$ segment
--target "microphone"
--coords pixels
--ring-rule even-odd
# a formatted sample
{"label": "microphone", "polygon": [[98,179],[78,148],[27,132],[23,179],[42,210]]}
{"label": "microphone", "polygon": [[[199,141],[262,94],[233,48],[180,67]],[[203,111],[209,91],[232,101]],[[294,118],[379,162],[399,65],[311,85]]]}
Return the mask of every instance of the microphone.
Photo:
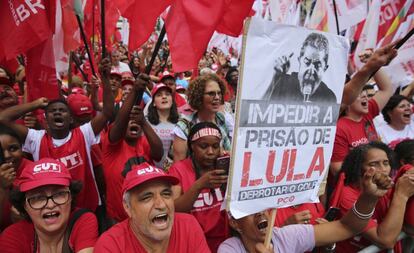
{"label": "microphone", "polygon": [[310,102],[309,100],[312,90],[312,85],[308,84],[303,87],[304,102]]}

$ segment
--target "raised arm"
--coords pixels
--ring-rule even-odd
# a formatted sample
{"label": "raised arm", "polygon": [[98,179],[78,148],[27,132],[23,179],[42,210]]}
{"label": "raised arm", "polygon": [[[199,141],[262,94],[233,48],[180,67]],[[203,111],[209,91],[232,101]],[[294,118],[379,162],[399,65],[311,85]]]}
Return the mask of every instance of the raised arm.
{"label": "raised arm", "polygon": [[[367,52],[367,55],[362,55],[362,60],[367,60],[366,64],[357,72],[345,86],[343,92],[342,105],[345,106],[352,104],[359,95],[361,93],[362,89],[369,79],[374,72],[379,69],[383,66],[387,65],[391,60],[397,56],[397,50],[393,48],[396,43],[392,43],[377,50],[371,56]],[[379,78],[378,81],[382,81],[382,76],[381,72],[376,72],[380,76],[375,75],[374,78]]]}
{"label": "raised arm", "polygon": [[102,60],[99,67],[102,78],[103,88],[103,106],[102,113],[98,113],[91,121],[91,125],[95,135],[98,135],[106,125],[108,121],[112,118],[113,114],[114,104],[114,98],[111,91],[109,79],[111,69],[111,65],[110,60],[106,58]]}
{"label": "raised arm", "polygon": [[414,194],[414,170],[410,170],[398,179],[393,197],[390,206],[384,219],[378,226],[367,231],[363,233],[363,236],[367,238],[371,241],[378,245],[382,248],[393,248],[401,231],[403,226],[404,216],[408,199]]}
{"label": "raised arm", "polygon": [[26,113],[34,111],[34,110],[43,108],[47,106],[48,102],[47,98],[40,98],[36,100],[29,103],[25,103],[23,104],[10,107],[0,113],[0,123],[7,125],[13,129],[19,136],[22,141],[24,142],[28,133],[28,127],[14,123],[14,121],[25,115]]}
{"label": "raised arm", "polygon": [[143,131],[143,132],[147,139],[150,146],[150,155],[152,160],[157,161],[157,162],[161,160],[163,156],[163,145],[161,140],[159,137],[145,118],[141,108],[137,107],[139,106],[134,106],[131,112],[131,116],[130,119],[135,120],[141,127]]}
{"label": "raised arm", "polygon": [[148,76],[143,74],[139,74],[141,75],[135,80],[134,86],[130,93],[125,100],[117,115],[113,124],[109,131],[109,139],[111,143],[117,142],[123,138],[125,134],[130,116],[130,113],[135,102],[137,97],[142,95],[149,80]]}
{"label": "raised arm", "polygon": [[315,242],[316,246],[322,246],[347,239],[360,232],[365,228],[374,211],[378,198],[383,196],[392,185],[392,179],[385,174],[375,173],[375,169],[372,168],[364,174],[362,185],[363,191],[355,204],[353,209],[349,211],[341,220],[322,224],[314,226]]}

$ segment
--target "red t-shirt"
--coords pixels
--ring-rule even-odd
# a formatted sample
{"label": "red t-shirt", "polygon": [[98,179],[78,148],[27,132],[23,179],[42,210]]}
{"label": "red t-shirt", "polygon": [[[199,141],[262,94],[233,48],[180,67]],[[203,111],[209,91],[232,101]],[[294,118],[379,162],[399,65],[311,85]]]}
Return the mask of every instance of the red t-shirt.
{"label": "red t-shirt", "polygon": [[[0,248],[2,253],[33,253],[34,233],[34,226],[31,222],[24,220],[10,226],[1,234],[0,241]],[[97,220],[94,214],[90,212],[87,212],[78,218],[78,219],[73,227],[69,240],[69,246],[76,252],[86,248],[94,247],[95,244],[98,238],[98,229]],[[72,211],[71,216],[74,215]]]}
{"label": "red t-shirt", "polygon": [[[223,241],[229,237],[229,227],[227,214],[225,210],[219,211],[224,198],[224,192],[222,192],[220,188],[213,189],[205,188],[200,193],[193,205],[192,209],[190,212],[198,221],[203,229],[209,246],[212,252],[217,252],[218,247]],[[193,167],[191,158],[187,158],[187,159],[174,163],[169,170],[169,174],[174,176],[180,179],[180,185],[182,189],[182,192],[187,192],[196,181],[196,175]]]}
{"label": "red t-shirt", "polygon": [[95,144],[91,146],[91,160],[94,167],[102,165],[102,152],[100,144]]}
{"label": "red t-shirt", "polygon": [[310,224],[314,225],[317,224],[315,221],[316,218],[320,218],[324,216],[325,210],[322,204],[320,203],[305,203],[297,206],[293,206],[284,208],[278,208],[275,222],[275,226],[278,227],[283,227],[285,222],[288,218],[296,213],[307,210],[309,210],[312,216],[311,221],[310,219]]}
{"label": "red t-shirt", "polygon": [[[414,197],[410,197],[406,205],[405,215],[404,220],[404,222],[412,226],[414,226]],[[398,172],[395,179],[395,182],[397,182],[398,178],[405,174],[404,173],[413,168],[413,166],[409,164],[408,164],[401,167]]]}
{"label": "red t-shirt", "polygon": [[41,140],[39,155],[39,159],[50,157],[58,160],[65,164],[71,173],[72,179],[81,181],[83,185],[81,192],[76,197],[76,207],[85,208],[95,211],[100,202],[99,194],[94,174],[90,156],[90,152],[87,147],[90,149],[92,145],[86,143],[85,140],[84,135],[79,127],[71,131],[72,136],[66,143],[58,147],[54,145],[51,137],[47,134],[44,135]]}
{"label": "red t-shirt", "polygon": [[[167,253],[209,253],[210,251],[207,245],[203,232],[195,219],[191,215],[180,213],[175,213],[174,222],[169,241]],[[111,253],[115,252],[130,253],[145,253],[147,252],[138,240],[129,225],[129,219],[115,225],[101,236],[97,242],[94,249],[95,252],[104,253],[106,252]]]}
{"label": "red t-shirt", "polygon": [[[343,187],[338,202],[337,207],[340,208],[340,214],[337,219],[339,219],[347,213],[351,209],[361,193],[359,189],[348,185]],[[378,223],[381,223],[386,216],[391,199],[391,191],[383,197],[380,198],[377,204],[373,217],[369,220],[368,224],[363,232],[367,231],[378,226]],[[343,241],[337,243],[336,252],[341,253],[357,252],[366,247],[374,243],[366,239],[359,234],[354,237],[350,239]],[[400,252],[400,246],[398,243],[394,248],[395,252]]]}
{"label": "red t-shirt", "polygon": [[110,143],[109,138],[109,130],[102,134],[101,139],[105,183],[106,185],[106,203],[107,213],[109,217],[118,221],[122,221],[128,217],[124,210],[122,203],[122,186],[124,179],[121,173],[124,170],[125,164],[130,158],[140,156],[144,157],[149,163],[153,163],[150,157],[150,146],[145,136],[143,135],[138,138],[136,146],[134,147],[129,146],[123,139],[115,143]]}
{"label": "red t-shirt", "polygon": [[361,121],[357,122],[345,117],[342,117],[338,119],[333,151],[331,162],[342,162],[345,158],[350,150],[362,144],[369,143],[367,142],[378,140],[379,138],[374,126],[373,119],[375,117],[379,114],[379,109],[378,105],[374,99],[370,99],[368,103],[368,114],[364,115]]}
{"label": "red t-shirt", "polygon": [[[6,227],[12,224],[11,217],[11,208],[12,206],[8,199],[5,199],[3,203],[2,210],[2,216],[0,222],[0,231],[4,230]],[[16,178],[13,183],[14,187],[15,186],[19,185],[17,183],[18,179],[17,179],[20,175],[24,167],[31,165],[33,162],[24,158],[23,157],[20,166],[16,171]]]}

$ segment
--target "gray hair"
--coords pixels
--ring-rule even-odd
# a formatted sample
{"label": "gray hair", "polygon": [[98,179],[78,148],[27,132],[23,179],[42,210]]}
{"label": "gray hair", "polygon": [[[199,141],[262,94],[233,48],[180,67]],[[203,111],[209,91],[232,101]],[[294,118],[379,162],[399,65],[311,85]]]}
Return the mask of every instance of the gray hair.
{"label": "gray hair", "polygon": [[325,54],[323,59],[324,59],[326,66],[328,63],[329,47],[329,43],[327,38],[323,35],[318,33],[312,33],[307,36],[307,37],[302,45],[300,52],[300,56],[301,58],[304,54],[305,48],[309,46],[311,46],[319,50],[324,52]]}
{"label": "gray hair", "polygon": [[130,191],[126,191],[123,195],[123,201],[129,208],[130,206],[130,202],[131,196]]}

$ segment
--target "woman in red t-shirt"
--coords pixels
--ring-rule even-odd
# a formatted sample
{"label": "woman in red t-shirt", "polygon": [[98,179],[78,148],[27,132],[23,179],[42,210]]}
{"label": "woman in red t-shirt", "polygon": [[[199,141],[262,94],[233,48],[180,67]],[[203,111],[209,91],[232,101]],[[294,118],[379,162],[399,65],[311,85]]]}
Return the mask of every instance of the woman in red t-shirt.
{"label": "woman in red t-shirt", "polygon": [[73,209],[73,201],[77,193],[79,193],[81,188],[81,183],[72,181],[71,175],[64,164],[51,158],[43,158],[32,164],[24,167],[18,180],[16,189],[13,189],[10,195],[10,199],[13,205],[26,219],[12,225],[7,228],[2,234],[0,238],[0,248],[2,253],[23,253],[54,252],[58,253],[69,252],[74,252],[91,253],[98,237],[98,228],[96,218],[92,212],[83,212],[83,209]]}
{"label": "woman in red t-shirt", "polygon": [[[379,200],[373,217],[369,222],[364,231],[358,236],[343,242],[337,244],[336,252],[356,252],[367,246],[374,244],[378,245],[383,248],[393,248],[397,242],[397,238],[402,228],[407,201],[414,193],[414,172],[410,172],[401,177],[397,182],[395,186],[393,195],[389,193]],[[392,158],[391,151],[386,144],[379,142],[372,142],[368,144],[361,145],[352,150],[345,159],[341,169],[341,174],[331,200],[331,206],[337,206],[340,210],[340,216],[343,216],[347,211],[351,209],[353,204],[361,193],[360,184],[362,180],[364,172],[371,168],[375,169],[376,173],[381,173],[389,175],[391,171]],[[397,252],[400,250],[397,244],[396,248]]]}
{"label": "woman in red t-shirt", "polygon": [[178,212],[189,212],[196,217],[202,228],[206,236],[207,242],[212,252],[216,252],[219,245],[222,242],[229,236],[228,219],[225,210],[219,211],[224,198],[224,191],[222,186],[226,184],[227,180],[227,172],[222,169],[216,169],[216,160],[220,154],[220,147],[221,135],[220,130],[214,123],[208,122],[202,122],[193,126],[190,130],[188,138],[188,145],[190,152],[190,157],[184,160],[174,163],[168,173],[180,179],[180,184],[173,186],[173,190],[175,201],[175,210]]}

